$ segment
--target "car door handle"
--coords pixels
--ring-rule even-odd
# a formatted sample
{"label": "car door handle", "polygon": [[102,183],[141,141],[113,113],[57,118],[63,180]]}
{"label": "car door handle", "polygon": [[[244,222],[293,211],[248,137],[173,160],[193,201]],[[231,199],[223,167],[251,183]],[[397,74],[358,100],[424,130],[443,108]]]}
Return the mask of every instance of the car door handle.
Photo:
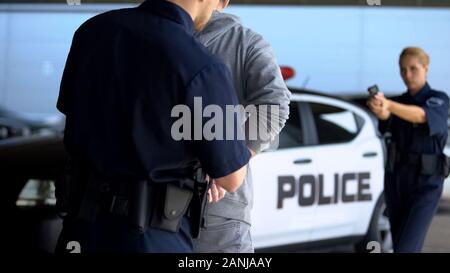
{"label": "car door handle", "polygon": [[376,152],[366,152],[368,153],[364,153],[363,156],[363,157],[367,158],[370,157],[374,157],[378,155],[378,153]]}
{"label": "car door handle", "polygon": [[312,160],[310,159],[300,159],[296,160],[292,163],[297,164],[308,164],[312,162]]}

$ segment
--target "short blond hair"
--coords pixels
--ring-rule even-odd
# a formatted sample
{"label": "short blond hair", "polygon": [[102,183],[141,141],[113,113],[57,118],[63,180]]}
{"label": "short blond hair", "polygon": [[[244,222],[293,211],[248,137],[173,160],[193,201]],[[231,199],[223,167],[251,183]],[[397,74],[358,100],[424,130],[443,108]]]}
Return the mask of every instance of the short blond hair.
{"label": "short blond hair", "polygon": [[401,62],[401,61],[404,57],[409,56],[417,57],[422,65],[427,66],[430,64],[430,60],[429,56],[422,48],[416,47],[408,47],[404,48],[400,55],[399,62]]}

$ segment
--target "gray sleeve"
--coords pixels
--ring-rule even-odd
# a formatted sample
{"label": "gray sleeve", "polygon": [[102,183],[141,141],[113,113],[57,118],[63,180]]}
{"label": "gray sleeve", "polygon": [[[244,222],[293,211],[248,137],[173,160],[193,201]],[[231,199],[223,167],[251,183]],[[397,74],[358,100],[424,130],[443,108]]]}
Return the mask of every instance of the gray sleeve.
{"label": "gray sleeve", "polygon": [[[256,33],[252,32],[249,40],[244,68],[245,82],[245,99],[249,105],[255,105],[258,121],[256,120],[255,115],[250,114],[246,123],[247,146],[256,152],[260,152],[268,148],[273,141],[280,132],[289,116],[289,106],[291,94],[284,81],[273,50],[268,42],[264,40],[262,36]],[[256,132],[256,138],[254,137]]]}

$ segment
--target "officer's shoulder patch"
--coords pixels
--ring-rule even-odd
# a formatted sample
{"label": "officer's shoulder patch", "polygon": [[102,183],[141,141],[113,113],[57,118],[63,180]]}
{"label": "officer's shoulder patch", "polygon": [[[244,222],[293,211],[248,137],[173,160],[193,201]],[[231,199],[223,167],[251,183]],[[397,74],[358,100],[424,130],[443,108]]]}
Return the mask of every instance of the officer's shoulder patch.
{"label": "officer's shoulder patch", "polygon": [[426,102],[427,106],[432,107],[437,107],[441,106],[445,103],[443,99],[438,97],[430,97]]}

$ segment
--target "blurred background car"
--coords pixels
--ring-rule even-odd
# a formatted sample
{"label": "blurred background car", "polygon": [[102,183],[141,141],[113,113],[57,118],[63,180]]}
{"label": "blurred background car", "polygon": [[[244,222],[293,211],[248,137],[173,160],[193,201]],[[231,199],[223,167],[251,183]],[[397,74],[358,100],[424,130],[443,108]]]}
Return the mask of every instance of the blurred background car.
{"label": "blurred background car", "polygon": [[30,116],[9,110],[4,106],[0,105],[0,141],[10,138],[21,137],[25,137],[35,135],[58,132],[62,132],[64,125],[64,119],[62,116],[54,114],[35,116]]}

